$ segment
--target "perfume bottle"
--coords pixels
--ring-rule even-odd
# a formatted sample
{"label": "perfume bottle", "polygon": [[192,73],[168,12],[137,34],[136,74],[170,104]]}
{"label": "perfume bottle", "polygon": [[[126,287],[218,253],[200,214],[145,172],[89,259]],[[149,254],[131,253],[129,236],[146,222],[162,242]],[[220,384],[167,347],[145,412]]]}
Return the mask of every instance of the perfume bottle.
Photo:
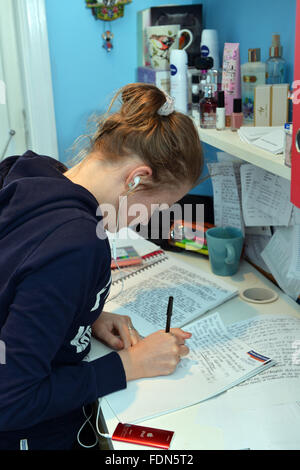
{"label": "perfume bottle", "polygon": [[204,96],[200,102],[200,127],[206,129],[214,129],[216,126],[216,117],[217,101],[214,96],[214,85],[208,84],[204,86]]}
{"label": "perfume bottle", "polygon": [[272,39],[272,44],[270,48],[270,56],[266,63],[267,67],[267,84],[276,84],[285,83],[286,67],[286,61],[282,57],[283,52],[283,48],[280,42],[280,35],[276,34],[273,34]]}
{"label": "perfume bottle", "polygon": [[266,84],[266,64],[260,61],[261,53],[261,49],[248,49],[248,63],[244,63],[241,67],[242,85],[242,107],[244,115],[244,120],[249,123],[254,123],[254,94],[256,86]]}

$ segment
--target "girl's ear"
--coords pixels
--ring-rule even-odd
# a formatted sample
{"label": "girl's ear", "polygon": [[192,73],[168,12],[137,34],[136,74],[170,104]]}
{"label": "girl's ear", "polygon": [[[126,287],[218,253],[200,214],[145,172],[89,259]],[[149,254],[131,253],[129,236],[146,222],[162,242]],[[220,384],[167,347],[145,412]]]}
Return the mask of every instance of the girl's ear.
{"label": "girl's ear", "polygon": [[152,174],[152,170],[149,166],[145,165],[136,168],[128,174],[125,183],[126,189],[127,187],[131,191],[135,189],[143,182],[143,178],[147,179],[151,178]]}

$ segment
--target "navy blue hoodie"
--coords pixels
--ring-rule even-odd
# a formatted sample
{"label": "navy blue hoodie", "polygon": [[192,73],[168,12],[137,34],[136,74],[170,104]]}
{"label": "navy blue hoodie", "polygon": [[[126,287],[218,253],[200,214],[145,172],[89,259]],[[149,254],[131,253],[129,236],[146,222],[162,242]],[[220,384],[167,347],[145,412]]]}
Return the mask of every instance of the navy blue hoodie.
{"label": "navy blue hoodie", "polygon": [[72,183],[63,173],[68,169],[53,158],[27,151],[23,156],[9,157],[0,164],[0,339],[2,350],[0,361],[0,449],[20,449],[20,439],[27,439],[29,449],[64,449],[71,448],[83,419],[82,406],[92,403],[97,398],[126,387],[125,372],[119,355],[114,352],[92,362],[85,360],[90,348],[91,325],[99,317],[110,288],[111,278],[110,266],[111,260],[109,240],[97,238],[96,231],[100,218],[96,214],[98,203],[92,194],[82,186]]}

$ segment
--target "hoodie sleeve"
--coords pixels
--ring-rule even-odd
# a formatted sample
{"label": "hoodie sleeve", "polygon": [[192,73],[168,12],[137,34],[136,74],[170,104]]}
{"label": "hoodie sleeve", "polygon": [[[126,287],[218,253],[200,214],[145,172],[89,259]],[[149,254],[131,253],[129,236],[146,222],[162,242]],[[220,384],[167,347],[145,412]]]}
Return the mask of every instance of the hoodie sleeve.
{"label": "hoodie sleeve", "polygon": [[[95,400],[100,397],[126,387],[125,372],[119,355],[115,351],[93,362],[81,361],[76,364],[66,361],[62,365],[54,360],[58,352],[64,344],[65,337],[74,321],[80,313],[92,289],[97,290],[106,285],[110,275],[110,260],[107,250],[106,242],[97,238],[95,233],[96,225],[89,220],[80,218],[64,224],[49,235],[23,264],[17,277],[16,293],[11,305],[7,320],[0,332],[1,343],[5,345],[5,364],[0,364],[0,431],[23,429],[41,422],[61,416]],[[104,307],[100,304],[99,311]]]}

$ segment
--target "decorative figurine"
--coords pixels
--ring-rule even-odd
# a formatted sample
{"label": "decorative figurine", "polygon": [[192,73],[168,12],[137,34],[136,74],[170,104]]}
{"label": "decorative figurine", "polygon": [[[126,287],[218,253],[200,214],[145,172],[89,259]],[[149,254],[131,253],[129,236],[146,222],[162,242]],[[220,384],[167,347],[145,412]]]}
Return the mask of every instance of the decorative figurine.
{"label": "decorative figurine", "polygon": [[112,40],[114,36],[112,32],[108,30],[102,34],[102,37],[104,41],[103,48],[106,49],[107,52],[111,52],[111,51],[113,48]]}
{"label": "decorative figurine", "polygon": [[[98,19],[106,22],[110,22],[124,16],[125,5],[131,3],[133,0],[104,0],[100,1],[94,0],[85,0],[87,8],[90,8],[93,15],[96,20]],[[107,52],[111,52],[113,48],[112,40],[114,37],[113,33],[109,30],[106,30],[106,27],[104,23],[104,32],[102,35],[104,42],[103,47]]]}

